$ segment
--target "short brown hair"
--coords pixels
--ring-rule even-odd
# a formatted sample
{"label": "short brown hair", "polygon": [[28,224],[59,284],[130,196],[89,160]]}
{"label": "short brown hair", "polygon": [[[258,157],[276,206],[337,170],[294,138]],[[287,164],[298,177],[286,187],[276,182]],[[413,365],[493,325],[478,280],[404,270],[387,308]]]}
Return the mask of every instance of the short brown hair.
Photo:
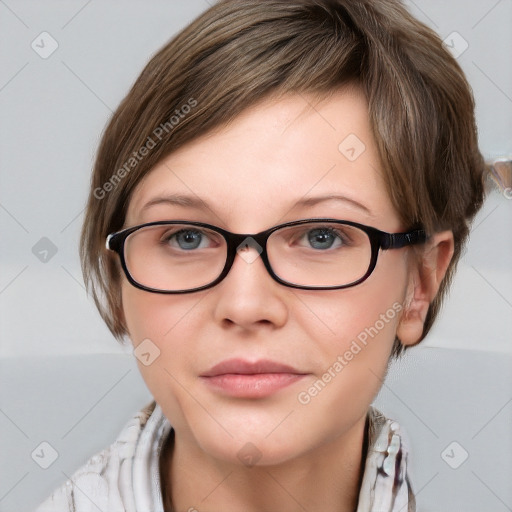
{"label": "short brown hair", "polygon": [[[272,94],[305,93],[325,97],[345,84],[354,83],[361,87],[368,100],[370,120],[382,163],[387,190],[404,225],[422,224],[429,233],[447,229],[454,232],[455,252],[439,292],[429,307],[422,338],[431,329],[469,233],[469,224],[483,202],[483,159],[478,149],[473,97],[462,70],[434,32],[414,18],[399,0],[223,0],[206,11],[162,48],[149,62],[108,123],[97,154],[81,238],[81,257],[85,282],[111,332],[119,339],[126,333],[120,296],[121,269],[115,256],[104,248],[106,235],[122,228],[131,195],[137,184],[165,157],[186,143],[230,121],[248,107]],[[397,338],[392,353],[397,356],[404,349]]]}

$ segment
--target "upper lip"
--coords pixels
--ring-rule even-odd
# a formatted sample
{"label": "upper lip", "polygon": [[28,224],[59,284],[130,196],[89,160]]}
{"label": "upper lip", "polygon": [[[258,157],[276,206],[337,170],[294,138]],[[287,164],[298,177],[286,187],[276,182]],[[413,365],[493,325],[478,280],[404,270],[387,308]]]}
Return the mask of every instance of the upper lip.
{"label": "upper lip", "polygon": [[304,374],[304,373],[286,364],[264,359],[252,362],[241,359],[228,359],[217,364],[200,376],[209,377],[227,374],[244,374],[248,375],[253,374],[282,373],[297,374]]}

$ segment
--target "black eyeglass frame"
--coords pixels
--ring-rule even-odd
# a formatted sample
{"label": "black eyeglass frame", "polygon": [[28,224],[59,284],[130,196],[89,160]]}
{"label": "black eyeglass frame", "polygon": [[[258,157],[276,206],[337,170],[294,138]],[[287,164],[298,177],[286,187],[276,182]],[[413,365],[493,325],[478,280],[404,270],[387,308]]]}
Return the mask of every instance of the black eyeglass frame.
{"label": "black eyeglass frame", "polygon": [[[216,226],[200,222],[182,220],[164,221],[157,221],[134,226],[108,235],[106,239],[106,248],[117,253],[120,258],[123,270],[129,282],[138,289],[154,293],[171,294],[192,293],[210,288],[221,282],[230,271],[236,257],[238,247],[248,238],[253,239],[262,249],[260,256],[270,276],[279,283],[288,287],[307,290],[331,290],[348,288],[359,284],[366,280],[374,271],[377,261],[379,250],[399,249],[408,246],[424,243],[428,238],[426,232],[420,228],[401,233],[388,233],[373,227],[350,221],[345,221],[329,218],[314,218],[293,221],[278,225],[256,234],[239,234],[233,233]],[[226,262],[221,274],[212,282],[203,286],[185,290],[161,290],[145,286],[135,281],[128,270],[124,254],[125,242],[128,236],[142,228],[159,225],[175,225],[183,224],[205,228],[218,233],[225,239],[227,245]],[[346,225],[358,228],[366,233],[369,238],[371,246],[371,258],[368,270],[362,277],[351,283],[338,286],[307,286],[299,285],[284,280],[274,273],[269,261],[266,248],[268,239],[272,233],[283,228],[310,223],[328,223]]]}

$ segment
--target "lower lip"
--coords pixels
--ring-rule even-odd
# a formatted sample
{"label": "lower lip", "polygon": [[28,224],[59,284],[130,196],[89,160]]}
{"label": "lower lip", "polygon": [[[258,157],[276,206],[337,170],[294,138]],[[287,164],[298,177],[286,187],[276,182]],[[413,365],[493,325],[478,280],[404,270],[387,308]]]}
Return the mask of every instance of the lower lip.
{"label": "lower lip", "polygon": [[216,376],[206,377],[201,377],[207,385],[217,391],[220,391],[230,396],[244,398],[260,398],[268,396],[302,379],[305,375],[301,374],[279,373],[269,373],[265,374],[224,374]]}

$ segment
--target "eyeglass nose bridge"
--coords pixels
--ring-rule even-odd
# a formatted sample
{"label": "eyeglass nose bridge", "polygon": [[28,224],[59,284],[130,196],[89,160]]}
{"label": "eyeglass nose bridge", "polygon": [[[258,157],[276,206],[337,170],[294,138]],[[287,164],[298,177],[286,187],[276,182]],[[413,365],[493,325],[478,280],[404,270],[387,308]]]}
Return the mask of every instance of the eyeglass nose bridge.
{"label": "eyeglass nose bridge", "polygon": [[221,274],[215,282],[216,285],[223,280],[229,273],[234,263],[236,256],[240,257],[248,264],[253,264],[260,256],[268,273],[276,281],[281,283],[281,281],[272,269],[268,258],[267,249],[267,242],[274,229],[272,229],[256,234],[237,234],[224,232],[224,237],[227,244],[227,256],[225,265]]}

